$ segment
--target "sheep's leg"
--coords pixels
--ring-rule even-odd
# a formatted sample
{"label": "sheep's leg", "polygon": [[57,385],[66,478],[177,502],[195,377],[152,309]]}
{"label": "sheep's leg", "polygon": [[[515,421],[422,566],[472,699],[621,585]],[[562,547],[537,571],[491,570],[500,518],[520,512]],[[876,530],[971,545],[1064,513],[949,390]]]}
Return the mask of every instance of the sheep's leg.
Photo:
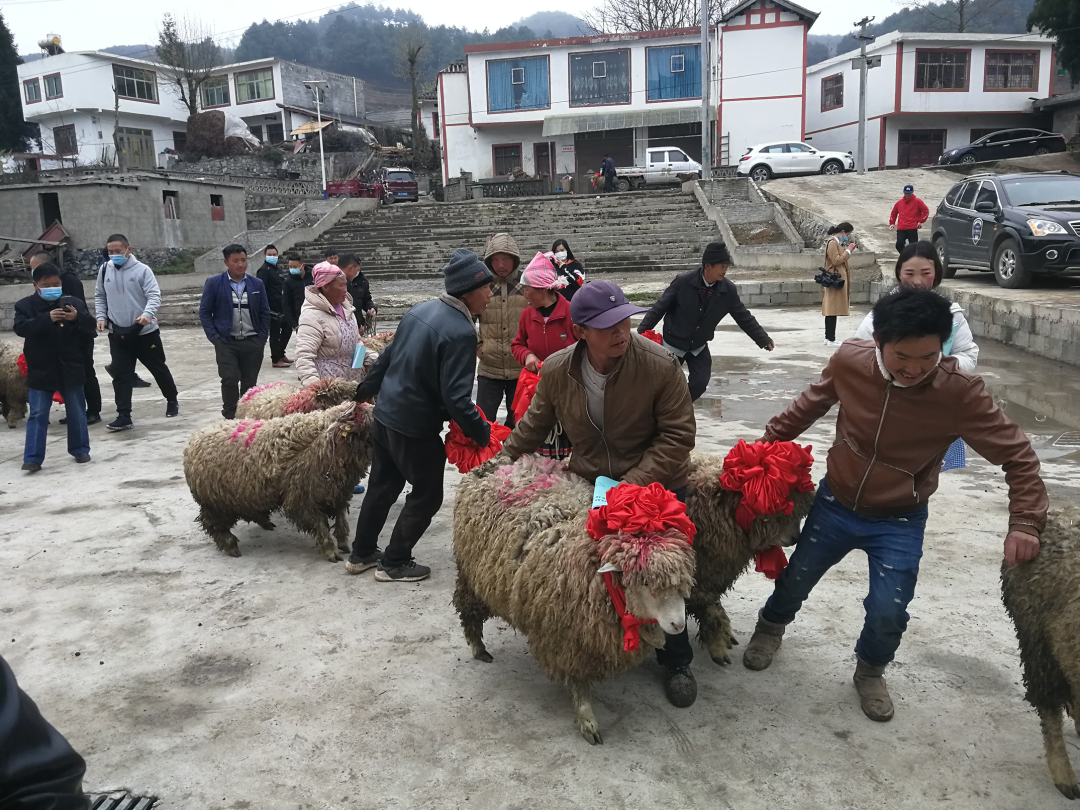
{"label": "sheep's leg", "polygon": [[697,604],[692,608],[688,608],[699,624],[699,640],[706,648],[714,662],[721,666],[727,666],[731,663],[730,648],[737,643],[733,634],[729,617],[719,600],[703,606]]}
{"label": "sheep's leg", "polygon": [[591,705],[591,683],[587,681],[572,681],[567,684],[575,709],[581,734],[591,745],[602,744],[603,741],[599,730],[599,726]]}
{"label": "sheep's leg", "polygon": [[276,525],[271,521],[270,512],[264,512],[258,516],[254,522],[263,529],[269,531],[275,529]]}
{"label": "sheep's leg", "polygon": [[491,617],[490,610],[468,584],[463,575],[459,572],[453,599],[453,603],[458,613],[466,640],[470,647],[474,658],[490,664],[494,660],[486,649],[483,639],[483,626],[486,619]]}
{"label": "sheep's leg", "polygon": [[1043,736],[1047,764],[1056,787],[1067,799],[1080,799],[1080,785],[1070,763],[1064,741],[1062,713],[1060,708],[1049,710],[1040,708],[1038,712]]}
{"label": "sheep's leg", "polygon": [[349,529],[347,517],[347,511],[343,508],[338,513],[335,519],[334,534],[338,550],[344,552],[349,552],[351,548],[349,537]]}
{"label": "sheep's leg", "polygon": [[342,559],[337,552],[334,540],[331,535],[328,518],[325,514],[320,514],[316,522],[315,531],[316,540],[317,544],[329,561],[334,562],[338,562]]}
{"label": "sheep's leg", "polygon": [[198,521],[205,531],[215,542],[219,550],[233,557],[240,557],[241,553],[238,547],[238,540],[231,530],[237,519],[235,515],[229,515],[213,512],[202,506],[199,513]]}

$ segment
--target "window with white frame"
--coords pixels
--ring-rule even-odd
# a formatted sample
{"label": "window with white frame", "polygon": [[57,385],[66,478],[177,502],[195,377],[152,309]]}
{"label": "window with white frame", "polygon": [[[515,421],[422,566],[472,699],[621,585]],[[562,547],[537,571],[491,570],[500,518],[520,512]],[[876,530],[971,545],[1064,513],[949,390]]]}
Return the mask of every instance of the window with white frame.
{"label": "window with white frame", "polygon": [[1036,91],[1038,82],[1039,51],[1009,51],[987,50],[985,57],[984,90]]}
{"label": "window with white frame", "polygon": [[272,68],[264,69],[235,74],[237,103],[246,103],[255,101],[273,99],[275,95],[273,72]]}
{"label": "window with white frame", "polygon": [[594,79],[601,78],[607,78],[607,63],[603,61],[594,61],[592,64],[592,75]]}
{"label": "window with white frame", "polygon": [[24,92],[26,103],[29,104],[40,102],[42,100],[40,83],[38,78],[24,81]]}
{"label": "window with white frame", "polygon": [[511,68],[511,84],[516,85],[523,85],[525,82],[525,68]]}
{"label": "window with white frame", "polygon": [[207,108],[225,106],[230,105],[230,97],[228,77],[219,77],[209,79],[201,85],[202,107]]}
{"label": "window with white frame", "polygon": [[157,102],[156,74],[152,72],[118,65],[113,65],[115,88],[117,95],[123,98],[152,102]]}
{"label": "window with white frame", "polygon": [[60,74],[53,74],[44,77],[45,96],[47,100],[59,98],[63,97],[63,88]]}
{"label": "window with white frame", "polygon": [[54,148],[57,155],[65,156],[78,154],[78,148],[75,129],[74,125],[67,125],[53,128],[53,132]]}
{"label": "window with white frame", "polygon": [[671,55],[671,61],[670,72],[675,73],[680,73],[685,71],[685,56],[680,54],[681,55]]}
{"label": "window with white frame", "polygon": [[843,107],[844,101],[843,102],[844,79],[843,74],[838,74],[821,79],[821,110],[822,112]]}

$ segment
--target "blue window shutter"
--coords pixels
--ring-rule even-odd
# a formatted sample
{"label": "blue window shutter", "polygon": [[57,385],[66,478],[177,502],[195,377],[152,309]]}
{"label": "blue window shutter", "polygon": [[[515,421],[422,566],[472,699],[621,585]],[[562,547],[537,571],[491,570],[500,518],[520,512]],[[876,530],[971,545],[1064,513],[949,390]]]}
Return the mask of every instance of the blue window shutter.
{"label": "blue window shutter", "polygon": [[488,107],[490,111],[505,111],[514,109],[514,90],[511,80],[511,72],[514,64],[511,60],[487,61]]}
{"label": "blue window shutter", "polygon": [[[701,98],[701,60],[700,45],[694,45],[648,48],[647,69],[647,100],[652,101]],[[671,72],[671,56],[682,55],[684,59],[684,71],[676,73]]]}
{"label": "blue window shutter", "polygon": [[[487,61],[488,111],[495,112],[547,108],[550,104],[548,61],[546,57],[519,58]],[[524,69],[524,84],[512,84],[512,72],[516,69]]]}

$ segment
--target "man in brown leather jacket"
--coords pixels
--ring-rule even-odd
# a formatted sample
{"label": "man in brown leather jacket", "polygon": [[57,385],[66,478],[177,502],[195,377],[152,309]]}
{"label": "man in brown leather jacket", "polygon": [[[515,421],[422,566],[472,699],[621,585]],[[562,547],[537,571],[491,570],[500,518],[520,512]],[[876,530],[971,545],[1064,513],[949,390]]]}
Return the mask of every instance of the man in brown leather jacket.
{"label": "man in brown leather jacket", "polygon": [[1009,489],[1010,520],[1003,551],[1009,565],[1035,558],[1048,506],[1047,492],[1039,475],[1039,462],[1024,431],[1001,412],[979,378],[960,371],[956,359],[940,353],[953,328],[949,301],[930,290],[905,289],[880,299],[873,309],[874,341],[847,340],[834,355],[817,381],[766,426],[765,440],[794,440],[839,402],[836,438],[828,454],[827,471],[792,558],[777,581],[774,592],[760,612],[755,633],[744,653],[744,664],[753,671],[768,668],[788,625],[820,578],[852,550],[861,548],[869,557],[870,583],[864,628],[856,646],[857,664],[854,679],[863,712],[872,720],[887,721],[893,716],[893,705],[882,674],[893,658],[908,623],[907,605],[914,596],[930,496],[936,491],[941,463],[947,448],[960,437],[991,463],[1002,466]]}
{"label": "man in brown leather jacket", "polygon": [[[571,470],[594,483],[598,475],[643,486],[657,482],[685,500],[690,455],[695,443],[696,422],[688,388],[676,358],[665,349],[631,331],[630,316],[646,310],[630,305],[619,287],[611,282],[598,281],[585,284],[574,296],[569,310],[579,342],[548,357],[530,407],[502,448],[512,459],[536,451],[558,421],[574,448],[569,463]],[[656,651],[659,662],[667,668],[665,691],[671,703],[684,708],[696,700],[696,683],[689,668],[693,654],[686,631],[668,638],[664,649]]]}

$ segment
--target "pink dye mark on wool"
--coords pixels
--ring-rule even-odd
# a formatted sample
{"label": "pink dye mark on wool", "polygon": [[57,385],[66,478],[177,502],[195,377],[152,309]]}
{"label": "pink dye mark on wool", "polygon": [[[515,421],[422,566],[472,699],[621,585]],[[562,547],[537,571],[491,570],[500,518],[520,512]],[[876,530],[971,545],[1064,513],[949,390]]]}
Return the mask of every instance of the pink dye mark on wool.
{"label": "pink dye mark on wool", "polygon": [[244,420],[240,421],[229,438],[230,441],[238,441],[246,433],[247,435],[244,442],[245,449],[249,447],[256,436],[260,428],[264,425],[264,420]]}
{"label": "pink dye mark on wool", "polygon": [[541,473],[528,484],[520,488],[514,488],[510,478],[505,479],[499,486],[497,490],[497,496],[502,506],[523,506],[535,502],[543,491],[553,486],[560,480],[558,476],[550,473]]}
{"label": "pink dye mark on wool", "polygon": [[284,415],[289,415],[301,413],[311,413],[315,408],[315,393],[308,389],[304,389],[290,396],[286,401],[284,411]]}
{"label": "pink dye mark on wool", "polygon": [[279,382],[274,382],[255,386],[248,390],[241,399],[242,402],[246,403],[259,394],[265,391],[281,385],[285,385],[287,383]]}
{"label": "pink dye mark on wool", "polygon": [[685,536],[672,530],[665,534],[651,533],[637,535],[628,534],[620,531],[612,540],[605,553],[605,557],[618,548],[630,553],[623,560],[622,569],[624,573],[636,573],[648,569],[649,554],[653,549],[671,546],[676,537],[682,538],[685,542]]}

